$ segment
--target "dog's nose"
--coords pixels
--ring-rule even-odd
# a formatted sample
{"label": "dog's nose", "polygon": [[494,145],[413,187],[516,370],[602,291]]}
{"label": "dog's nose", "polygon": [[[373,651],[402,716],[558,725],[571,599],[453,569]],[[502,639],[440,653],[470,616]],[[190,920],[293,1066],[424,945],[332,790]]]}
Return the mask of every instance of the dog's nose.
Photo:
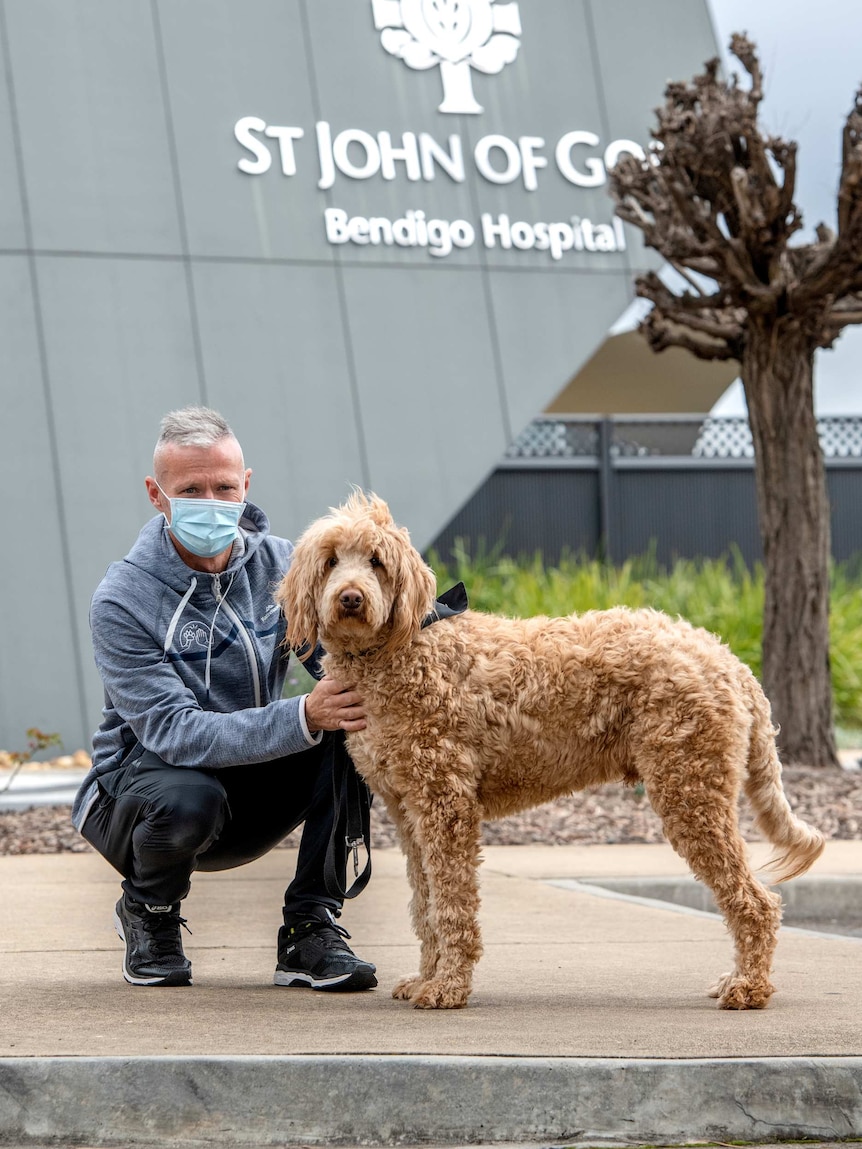
{"label": "dog's nose", "polygon": [[358,589],[350,588],[340,594],[340,602],[343,608],[348,611],[357,611],[361,606],[364,600],[362,593]]}

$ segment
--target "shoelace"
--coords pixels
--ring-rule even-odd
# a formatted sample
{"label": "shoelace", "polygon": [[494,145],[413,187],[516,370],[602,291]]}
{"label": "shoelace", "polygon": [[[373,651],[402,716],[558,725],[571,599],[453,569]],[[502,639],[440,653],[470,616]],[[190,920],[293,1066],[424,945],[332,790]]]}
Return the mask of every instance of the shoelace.
{"label": "shoelace", "polygon": [[177,913],[150,914],[144,919],[146,931],[152,941],[154,953],[160,956],[176,951],[179,927],[183,927],[191,936],[192,932],[186,920]]}
{"label": "shoelace", "polygon": [[326,948],[333,948],[344,949],[341,939],[350,939],[351,935],[345,928],[336,922],[329,924],[325,924],[321,930],[315,931],[316,935],[322,939]]}
{"label": "shoelace", "polygon": [[325,948],[333,948],[344,949],[341,939],[350,939],[351,935],[344,927],[335,921],[321,921],[313,920],[309,922],[312,927],[295,940],[301,941],[303,937],[314,936],[322,942]]}

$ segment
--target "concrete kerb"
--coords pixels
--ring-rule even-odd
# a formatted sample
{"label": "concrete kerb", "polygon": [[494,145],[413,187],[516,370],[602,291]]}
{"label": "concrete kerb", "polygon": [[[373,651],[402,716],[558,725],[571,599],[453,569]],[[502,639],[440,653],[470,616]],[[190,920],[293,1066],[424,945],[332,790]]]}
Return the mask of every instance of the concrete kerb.
{"label": "concrete kerb", "polygon": [[420,1145],[551,1141],[556,1144],[711,1141],[836,1140],[856,1136],[862,1128],[862,1058],[820,1058],[687,1060],[364,1056],[200,1057],[2,1059],[0,1069],[0,1143],[67,1141],[96,1145],[171,1141],[171,1145]]}
{"label": "concrete kerb", "polygon": [[[836,934],[862,942],[862,875],[832,875],[834,876],[801,877],[786,885],[771,887],[781,894],[784,905],[784,932],[794,932],[800,927],[808,934],[813,932],[826,937]],[[618,898],[637,904],[714,917],[719,913],[709,888],[689,877],[638,877],[608,878],[581,879],[547,879],[548,884],[565,889],[587,891],[595,896]],[[828,928],[830,918],[843,924],[836,930]]]}

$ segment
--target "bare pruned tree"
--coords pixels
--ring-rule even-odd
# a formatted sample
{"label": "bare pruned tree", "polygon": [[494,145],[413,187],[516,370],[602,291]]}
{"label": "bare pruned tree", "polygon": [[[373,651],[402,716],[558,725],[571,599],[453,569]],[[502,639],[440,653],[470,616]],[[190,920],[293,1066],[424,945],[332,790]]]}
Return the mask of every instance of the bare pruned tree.
{"label": "bare pruned tree", "polygon": [[677,345],[706,360],[734,360],[739,362],[754,446],[758,509],[765,564],[763,683],[771,702],[785,760],[820,765],[836,764],[829,655],[830,518],[825,471],[814,412],[813,371],[816,349],[830,348],[847,325],[862,323],[862,88],[844,127],[836,232],[821,223],[814,242],[790,245],[803,222],[794,201],[797,145],[762,133],[757,125],[763,78],[755,46],[740,34],[732,36],[730,48],[750,78],[750,85],[720,78],[717,59],[689,83],[669,83],[648,159],[624,158],[609,175],[617,216],[641,230],[644,238],[680,275],[685,286],[672,291],[655,272],[638,278],[635,291],[654,305],[640,327],[655,352]]}

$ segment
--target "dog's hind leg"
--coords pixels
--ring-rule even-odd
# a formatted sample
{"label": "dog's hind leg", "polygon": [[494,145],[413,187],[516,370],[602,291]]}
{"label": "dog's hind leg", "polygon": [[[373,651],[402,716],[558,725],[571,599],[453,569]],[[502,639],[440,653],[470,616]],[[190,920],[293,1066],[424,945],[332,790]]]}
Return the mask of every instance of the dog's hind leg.
{"label": "dog's hind leg", "polygon": [[437,795],[424,795],[421,809],[411,808],[410,815],[427,891],[427,909],[422,921],[423,966],[420,978],[398,984],[403,997],[409,987],[409,998],[416,1009],[460,1008],[465,1006],[471,989],[473,968],[481,955],[482,948],[477,915],[479,905],[478,882],[481,818],[479,809],[473,797],[445,792]]}
{"label": "dog's hind leg", "polygon": [[710,888],[733,940],[735,949],[735,970],[723,976],[709,992],[725,1009],[752,1009],[765,1007],[774,991],[770,976],[781,916],[781,897],[765,888],[754,876],[747,861],[745,844],[739,832],[737,813],[737,786],[732,781],[734,774],[715,770],[715,764],[690,760],[683,771],[666,772],[667,758],[659,769],[645,781],[648,798],[661,818],[667,838],[676,851],[685,859],[695,876]]}

